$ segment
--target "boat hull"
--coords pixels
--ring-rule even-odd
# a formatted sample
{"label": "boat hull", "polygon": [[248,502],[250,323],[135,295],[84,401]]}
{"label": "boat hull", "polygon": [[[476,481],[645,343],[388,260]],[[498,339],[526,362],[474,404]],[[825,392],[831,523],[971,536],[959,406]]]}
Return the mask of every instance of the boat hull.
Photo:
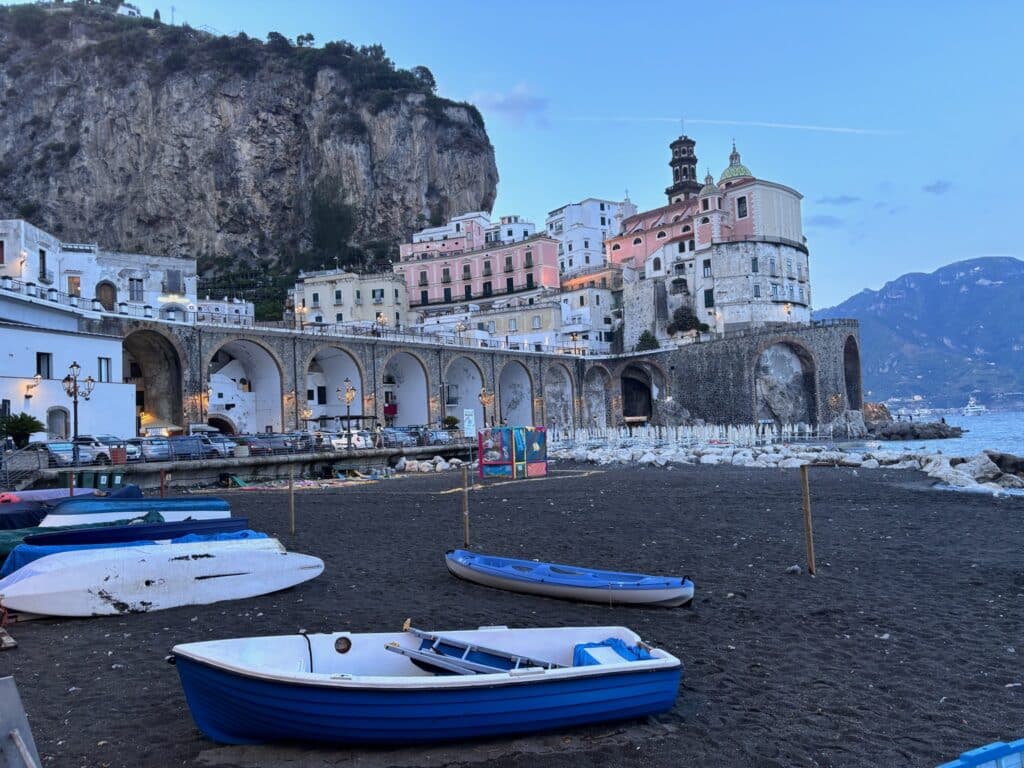
{"label": "boat hull", "polygon": [[190,534],[204,535],[242,531],[249,527],[247,517],[232,517],[204,520],[188,520],[176,522],[125,525],[104,527],[76,528],[49,533],[38,533],[24,537],[24,543],[37,546],[45,546],[123,542],[134,542],[151,539],[156,540],[174,539]]}
{"label": "boat hull", "polygon": [[286,551],[275,538],[249,540],[146,545],[97,550],[76,550],[46,556],[27,565],[0,581],[0,606],[15,611],[42,615],[76,617],[146,612],[187,605],[196,605],[257,596],[288,588],[313,578],[322,572],[324,565],[319,558]]}
{"label": "boat hull", "polygon": [[458,685],[434,688],[398,688],[347,681],[335,674],[330,684],[284,681],[233,669],[183,653],[188,646],[174,648],[176,666],[194,722],[206,736],[221,743],[236,744],[288,741],[359,744],[423,743],[472,739],[552,730],[593,723],[642,717],[670,710],[676,700],[682,667],[675,658],[653,669],[602,671],[589,667],[573,669],[559,679],[548,679],[566,670],[540,671],[518,678],[512,675],[482,675],[479,684],[466,683],[466,678],[456,678]]}
{"label": "boat hull", "polygon": [[216,519],[230,517],[230,507],[226,501],[217,498],[149,499],[142,498],[106,499],[85,497],[68,499],[58,503],[39,523],[39,527],[59,527],[118,521],[144,516],[151,512],[158,512],[168,522],[196,519]]}
{"label": "boat hull", "polygon": [[673,580],[679,583],[664,586],[639,589],[622,589],[611,583],[600,586],[584,586],[518,578],[510,578],[502,574],[468,565],[459,559],[460,550],[456,550],[446,556],[446,564],[449,572],[462,579],[490,587],[527,594],[589,602],[657,607],[679,607],[691,603],[694,595],[694,584],[687,579]]}

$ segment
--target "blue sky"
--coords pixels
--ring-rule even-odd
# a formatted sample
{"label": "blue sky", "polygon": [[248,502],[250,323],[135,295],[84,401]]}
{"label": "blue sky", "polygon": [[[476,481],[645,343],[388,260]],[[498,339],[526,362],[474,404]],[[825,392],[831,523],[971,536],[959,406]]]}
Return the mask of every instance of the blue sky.
{"label": "blue sky", "polygon": [[[542,225],[547,210],[590,196],[620,198],[626,188],[640,209],[662,205],[669,178],[667,143],[680,133],[680,116],[696,141],[702,174],[706,165],[716,177],[726,165],[733,137],[752,173],[802,191],[815,306],[823,308],[910,271],[929,271],[954,261],[986,255],[1024,256],[1016,223],[1022,219],[1019,178],[1024,150],[1024,100],[1019,53],[1024,24],[1024,4],[1017,2],[686,2],[523,1],[512,4],[379,0],[364,2],[174,0],[174,20],[230,35],[240,31],[263,39],[271,29],[290,37],[311,31],[319,44],[339,38],[358,44],[381,43],[399,67],[428,66],[435,75],[441,96],[476,102],[485,118],[501,176],[495,214],[519,213]],[[138,2],[147,15],[159,7],[164,22],[171,21],[171,3]]]}

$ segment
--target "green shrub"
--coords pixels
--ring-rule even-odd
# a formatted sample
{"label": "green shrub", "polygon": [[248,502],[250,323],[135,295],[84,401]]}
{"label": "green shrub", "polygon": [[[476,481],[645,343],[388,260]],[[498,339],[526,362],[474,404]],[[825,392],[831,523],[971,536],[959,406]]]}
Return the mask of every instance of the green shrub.
{"label": "green shrub", "polygon": [[636,348],[637,351],[645,351],[657,349],[661,346],[660,345],[657,339],[651,331],[645,329],[640,336]]}

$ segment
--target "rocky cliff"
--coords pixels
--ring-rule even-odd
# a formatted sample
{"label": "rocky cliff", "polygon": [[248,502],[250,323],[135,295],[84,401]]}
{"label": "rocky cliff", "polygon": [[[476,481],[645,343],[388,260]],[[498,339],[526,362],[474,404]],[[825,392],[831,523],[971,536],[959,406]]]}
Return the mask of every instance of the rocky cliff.
{"label": "rocky cliff", "polygon": [[[77,5],[0,7],[0,218],[23,217],[69,241],[95,241],[111,249],[197,257],[206,273],[279,262],[283,267],[366,260],[428,221],[469,210],[491,210],[498,178],[492,147],[477,109],[436,97],[431,73],[421,66],[410,72],[396,69],[379,46],[358,49],[343,41],[317,48],[295,45],[273,32],[266,44],[246,37],[218,37],[145,19],[132,19]],[[378,240],[377,252],[359,248]]]}

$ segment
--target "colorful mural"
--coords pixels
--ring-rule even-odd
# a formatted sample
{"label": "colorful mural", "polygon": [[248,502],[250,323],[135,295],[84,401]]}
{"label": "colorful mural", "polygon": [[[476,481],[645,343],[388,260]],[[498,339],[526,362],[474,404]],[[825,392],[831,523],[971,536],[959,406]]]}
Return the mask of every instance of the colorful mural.
{"label": "colorful mural", "polygon": [[545,427],[520,427],[499,426],[478,431],[478,446],[480,459],[479,472],[480,477],[509,477],[515,479],[546,476],[547,472],[547,436]]}

